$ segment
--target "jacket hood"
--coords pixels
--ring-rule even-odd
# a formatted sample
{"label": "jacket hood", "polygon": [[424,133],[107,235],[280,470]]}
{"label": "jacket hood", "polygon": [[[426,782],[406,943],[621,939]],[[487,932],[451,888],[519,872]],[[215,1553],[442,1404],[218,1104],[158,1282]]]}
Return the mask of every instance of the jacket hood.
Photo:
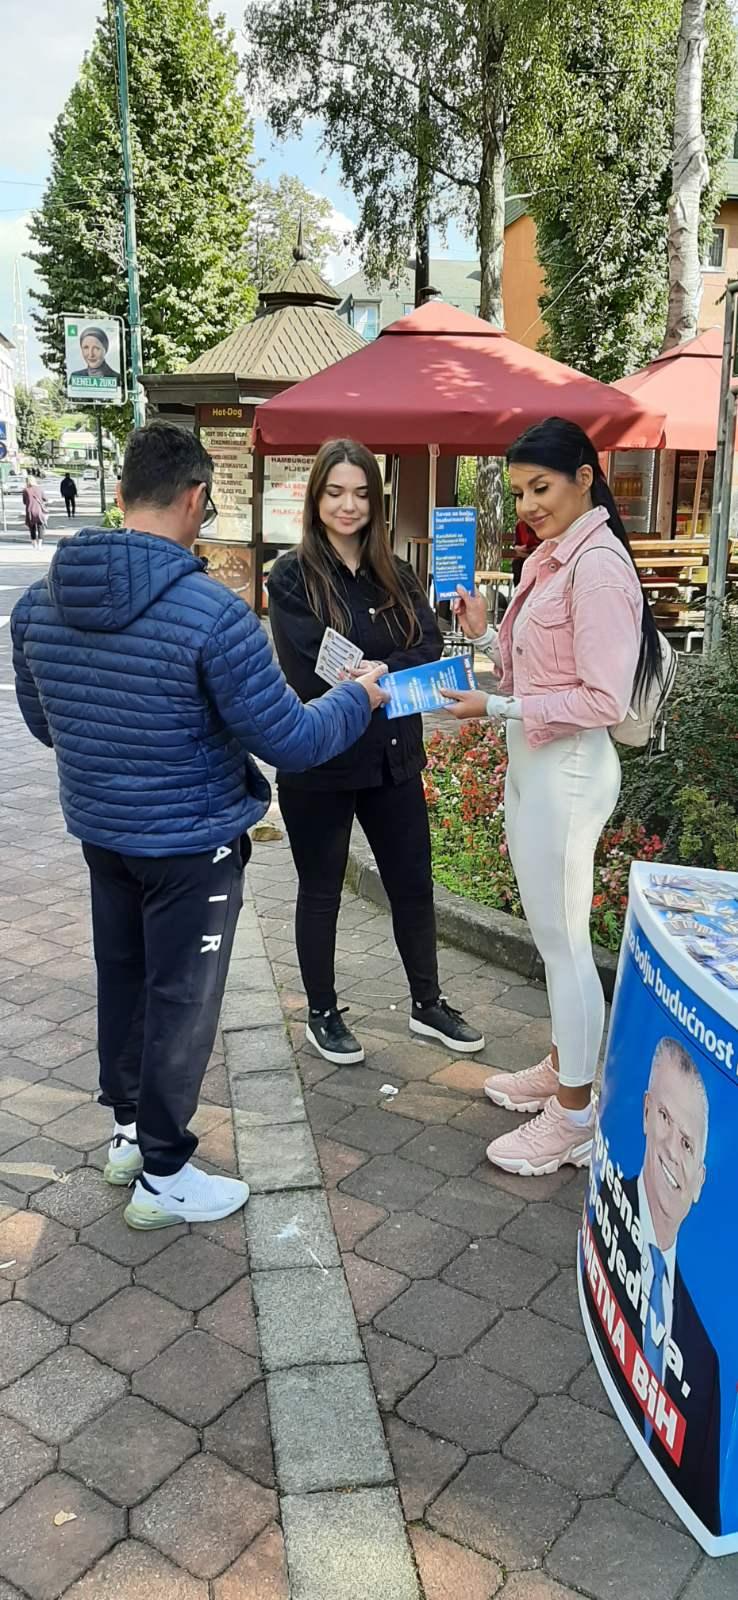
{"label": "jacket hood", "polygon": [[65,625],[83,631],[118,633],[140,616],[172,585],[191,572],[204,570],[204,562],[183,547],[163,537],[129,530],[84,529],[74,536],[60,541],[50,567],[47,582],[51,600]]}

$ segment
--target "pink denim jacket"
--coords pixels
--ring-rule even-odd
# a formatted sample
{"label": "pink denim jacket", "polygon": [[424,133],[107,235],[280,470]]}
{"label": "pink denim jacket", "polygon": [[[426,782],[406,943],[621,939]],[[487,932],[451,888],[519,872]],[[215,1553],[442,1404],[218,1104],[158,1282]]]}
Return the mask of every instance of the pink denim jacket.
{"label": "pink denim jacket", "polygon": [[[614,726],[623,719],[631,703],[634,677],[640,648],[643,595],[635,569],[610,528],[606,509],[599,507],[581,517],[558,544],[543,543],[526,561],[520,584],[499,628],[498,642],[501,671],[500,692],[521,699],[526,737],[533,747],[584,729]],[[513,637],[515,620],[525,605],[527,623],[517,646]]]}

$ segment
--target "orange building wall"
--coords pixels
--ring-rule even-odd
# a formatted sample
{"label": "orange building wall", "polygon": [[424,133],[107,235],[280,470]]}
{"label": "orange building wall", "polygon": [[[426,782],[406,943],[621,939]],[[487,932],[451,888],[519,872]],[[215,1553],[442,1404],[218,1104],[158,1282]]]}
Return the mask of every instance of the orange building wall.
{"label": "orange building wall", "polygon": [[538,301],[544,287],[543,274],[536,255],[536,227],[532,217],[524,215],[506,227],[503,272],[503,301],[505,330],[512,338],[533,349],[537,348],[545,330],[541,319]]}
{"label": "orange building wall", "polygon": [[729,279],[738,278],[738,201],[726,200],[722,204],[715,220],[716,226],[725,227],[727,235],[723,271],[706,270],[703,274],[703,289],[698,324],[700,332],[715,326],[724,326],[725,304],[719,302]]}

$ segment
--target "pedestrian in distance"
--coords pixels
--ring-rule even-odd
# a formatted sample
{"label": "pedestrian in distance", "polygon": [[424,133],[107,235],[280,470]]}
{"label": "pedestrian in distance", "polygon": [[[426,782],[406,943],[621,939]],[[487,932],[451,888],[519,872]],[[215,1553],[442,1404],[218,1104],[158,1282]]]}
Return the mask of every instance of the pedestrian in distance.
{"label": "pedestrian in distance", "polygon": [[60,485],[60,492],[65,504],[67,515],[69,519],[73,518],[75,514],[77,493],[77,484],[68,472],[62,479]]}
{"label": "pedestrian in distance", "polygon": [[211,498],[213,461],[193,434],[173,424],[154,422],[133,433],[127,446],[120,487],[123,530],[83,530],[59,546],[47,577],[27,590],[10,618],[19,707],[32,734],[56,751],[62,808],[69,831],[80,840],[90,874],[95,961],[97,965],[100,1099],[114,1117],[104,1178],[111,1184],[136,1183],[125,1220],[139,1230],[217,1220],[241,1208],[249,1196],[246,1183],[202,1171],[190,1162],[198,1141],[189,1129],[216,1032],[250,849],[247,829],[265,814],[272,796],[254,757],[292,771],[330,759],[359,738],[384,696],[377,686],[379,667],[306,707],[288,686],[274,660],[267,634],[243,600],[206,575],[206,563],[191,552],[202,526],[217,513]]}
{"label": "pedestrian in distance", "polygon": [[[412,1002],[410,1032],[440,1041],[457,1054],[482,1050],[485,1038],[442,996],[438,972],[429,825],[421,775],[426,763],[421,716],[390,720],[380,710],[357,745],[310,771],[278,770],[279,801],[299,878],[295,928],[298,957],[309,1008],[306,1039],[326,1060],[342,1066],[364,1061],[364,1049],[342,1018],[334,979],[337,922],[354,818],[359,822],[372,849],[391,907],[394,935],[409,984]],[[327,691],[315,668],[326,628],[331,627],[361,649],[365,663],[381,658],[392,672],[440,658],[444,640],[413,569],[393,556],[386,527],[382,478],[376,458],[362,444],[341,439],[325,444],[314,461],[306,492],[301,544],[275,562],[268,581],[269,613],[277,653],[288,681],[305,702]]]}
{"label": "pedestrian in distance", "polygon": [[488,627],[485,599],[460,589],[456,614],[467,638],[490,655],[500,676],[499,693],[445,691],[457,718],[488,716],[505,721],[508,752],[505,811],[507,841],[525,915],[545,966],[553,1039],[550,1055],[526,1072],[494,1074],[484,1086],[491,1101],[516,1113],[537,1113],[533,1120],[489,1144],[488,1159],[508,1171],[530,1176],[553,1172],[565,1164],[586,1165],[591,1152],[593,1125],[591,1090],[604,1029],[605,1003],[589,937],[596,843],[617,803],[621,778],[619,757],[608,731],[624,720],[632,703],[662,677],[659,636],[640,583],[623,526],[590,438],[575,424],[554,417],[526,431],[507,452],[510,481],[518,512],[542,543],[526,560],[521,581],[497,633]]}
{"label": "pedestrian in distance", "polygon": [[48,514],[47,502],[40,485],[28,476],[22,494],[22,499],[25,510],[25,522],[29,532],[32,545],[37,548],[42,545]]}

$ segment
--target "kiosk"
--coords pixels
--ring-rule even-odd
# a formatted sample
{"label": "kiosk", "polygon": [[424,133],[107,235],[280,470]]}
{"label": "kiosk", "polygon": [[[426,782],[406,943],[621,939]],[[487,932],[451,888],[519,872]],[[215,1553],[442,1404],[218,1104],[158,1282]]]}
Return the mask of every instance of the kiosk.
{"label": "kiosk", "polygon": [[629,906],[617,977],[589,1181],[578,1249],[578,1287],[585,1330],[604,1385],[619,1420],[655,1483],[704,1550],[712,1556],[738,1552],[738,1272],[735,1267],[738,1189],[738,874],[635,862],[631,872]]}

